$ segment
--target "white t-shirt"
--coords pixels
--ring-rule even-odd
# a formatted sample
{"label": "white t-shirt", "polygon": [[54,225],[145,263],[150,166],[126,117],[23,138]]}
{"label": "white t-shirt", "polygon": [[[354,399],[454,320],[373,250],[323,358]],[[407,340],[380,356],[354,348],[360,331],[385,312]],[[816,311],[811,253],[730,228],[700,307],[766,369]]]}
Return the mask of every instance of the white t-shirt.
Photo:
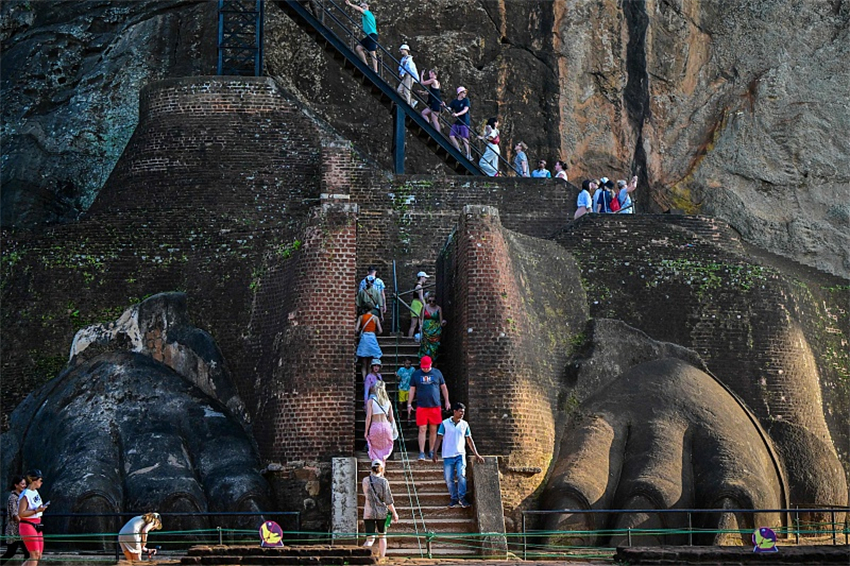
{"label": "white t-shirt", "polygon": [[456,425],[451,417],[444,420],[439,426],[437,434],[443,437],[442,447],[441,452],[444,459],[466,454],[466,438],[472,435],[468,423],[461,418]]}
{"label": "white t-shirt", "polygon": [[[20,494],[19,500],[25,498],[27,501],[27,509],[34,510],[42,505],[42,500],[40,495],[37,490],[27,489]],[[34,515],[26,517],[26,519],[33,518],[40,518],[43,514],[40,512]]]}

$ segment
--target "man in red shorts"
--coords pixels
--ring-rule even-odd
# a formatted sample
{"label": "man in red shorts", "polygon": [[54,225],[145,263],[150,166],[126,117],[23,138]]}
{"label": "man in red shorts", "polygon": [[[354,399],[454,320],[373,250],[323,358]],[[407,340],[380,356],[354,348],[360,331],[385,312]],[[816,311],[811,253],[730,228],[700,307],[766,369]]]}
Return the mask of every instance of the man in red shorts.
{"label": "man in red shorts", "polygon": [[[432,359],[428,356],[423,356],[420,361],[420,369],[415,371],[411,379],[409,397],[407,404],[408,419],[412,410],[412,404],[415,398],[417,400],[416,423],[419,429],[419,460],[423,461],[433,457],[437,434],[437,428],[442,421],[440,398],[441,392],[443,397],[445,410],[450,410],[451,406],[448,392],[443,375],[438,369],[432,367]],[[426,459],[425,449],[426,433],[429,433],[429,441],[430,452]]]}

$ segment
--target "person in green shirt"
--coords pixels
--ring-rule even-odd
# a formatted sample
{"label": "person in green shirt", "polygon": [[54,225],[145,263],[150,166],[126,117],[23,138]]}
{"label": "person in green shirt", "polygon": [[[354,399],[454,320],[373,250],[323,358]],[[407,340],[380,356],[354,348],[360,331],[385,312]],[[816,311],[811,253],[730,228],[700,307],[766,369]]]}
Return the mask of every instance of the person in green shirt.
{"label": "person in green shirt", "polygon": [[367,2],[360,2],[358,6],[350,2],[350,0],[346,0],[346,5],[362,13],[361,23],[365,36],[355,48],[356,51],[363,62],[368,65],[366,54],[368,50],[372,63],[372,67],[375,73],[378,73],[378,61],[376,52],[378,45],[378,36],[375,17],[373,13],[369,10],[369,6]]}

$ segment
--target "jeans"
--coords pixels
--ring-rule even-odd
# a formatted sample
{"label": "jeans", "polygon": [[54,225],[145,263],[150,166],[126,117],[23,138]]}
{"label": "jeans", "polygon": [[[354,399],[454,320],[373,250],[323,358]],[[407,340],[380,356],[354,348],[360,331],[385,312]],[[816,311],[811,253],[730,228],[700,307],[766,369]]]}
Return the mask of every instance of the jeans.
{"label": "jeans", "polygon": [[[466,466],[465,455],[459,455],[454,457],[444,458],[444,476],[450,495],[451,503],[455,504],[461,502],[466,502],[467,483],[466,476]],[[455,478],[457,482],[455,485]]]}

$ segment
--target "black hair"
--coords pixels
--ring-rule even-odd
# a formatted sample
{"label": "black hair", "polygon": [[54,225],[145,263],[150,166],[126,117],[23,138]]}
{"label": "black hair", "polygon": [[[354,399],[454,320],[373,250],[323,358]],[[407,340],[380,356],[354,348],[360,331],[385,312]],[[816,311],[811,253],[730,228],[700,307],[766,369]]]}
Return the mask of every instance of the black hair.
{"label": "black hair", "polygon": [[489,126],[494,129],[496,122],[498,122],[498,118],[496,117],[492,117],[488,119],[487,124]]}
{"label": "black hair", "polygon": [[23,480],[27,480],[26,479],[23,475],[15,475],[11,477],[10,490],[14,490],[19,483]]}
{"label": "black hair", "polygon": [[582,189],[585,190],[590,191],[590,185],[592,181],[588,179],[586,179],[582,181]]}
{"label": "black hair", "polygon": [[465,410],[466,408],[465,404],[461,402],[455,402],[452,406],[452,410],[454,411],[461,410],[461,409]]}

